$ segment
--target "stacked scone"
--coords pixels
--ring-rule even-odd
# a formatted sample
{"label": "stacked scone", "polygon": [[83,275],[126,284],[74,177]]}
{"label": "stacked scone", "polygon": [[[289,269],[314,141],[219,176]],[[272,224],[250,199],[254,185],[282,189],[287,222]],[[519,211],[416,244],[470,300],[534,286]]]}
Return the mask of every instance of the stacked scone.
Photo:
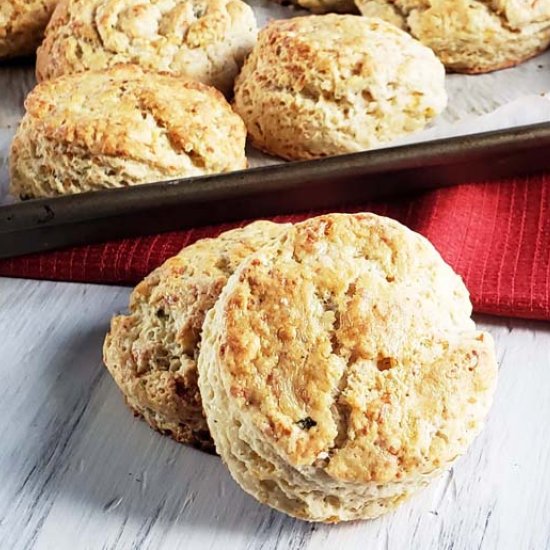
{"label": "stacked scone", "polygon": [[131,296],[129,315],[114,318],[104,346],[105,363],[125,396],[127,402],[136,414],[142,416],[151,426],[181,442],[188,443],[206,450],[214,449],[203,412],[198,386],[197,360],[204,316],[214,305],[227,281],[243,260],[263,246],[270,243],[283,234],[288,226],[267,222],[254,223],[244,228],[227,232],[214,239],[201,240],[183,250],[154,271],[136,287]]}
{"label": "stacked scone", "polygon": [[427,240],[392,220],[371,214],[331,214],[290,226],[261,222],[192,245],[151,274],[132,294],[129,315],[114,318],[104,349],[105,362],[131,407],[154,427],[178,439],[219,453],[240,487],[264,503],[301,519],[332,522],[375,517],[393,508],[446,469],[465,452],[482,427],[495,388],[497,368],[491,336],[474,328],[468,294],[461,280],[443,260]]}

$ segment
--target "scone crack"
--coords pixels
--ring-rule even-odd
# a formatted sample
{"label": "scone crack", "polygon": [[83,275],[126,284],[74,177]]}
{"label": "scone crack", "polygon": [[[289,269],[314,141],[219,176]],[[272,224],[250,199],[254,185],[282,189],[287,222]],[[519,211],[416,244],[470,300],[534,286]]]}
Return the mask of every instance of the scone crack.
{"label": "scone crack", "polygon": [[201,169],[206,166],[206,159],[191,143],[186,140],[186,136],[177,130],[179,128],[173,128],[171,124],[171,118],[162,112],[162,108],[156,103],[154,98],[146,91],[138,92],[136,99],[137,106],[145,121],[149,115],[153,120],[156,126],[162,133],[171,147],[175,154],[179,155],[183,153],[187,155],[194,166]]}

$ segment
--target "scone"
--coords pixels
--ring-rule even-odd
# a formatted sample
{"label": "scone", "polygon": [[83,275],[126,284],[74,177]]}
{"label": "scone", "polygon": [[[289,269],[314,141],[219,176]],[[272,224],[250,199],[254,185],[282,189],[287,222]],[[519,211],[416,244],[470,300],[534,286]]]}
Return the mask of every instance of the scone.
{"label": "scone", "polygon": [[353,0],[273,0],[277,3],[284,5],[292,4],[300,8],[306,9],[314,13],[320,14],[333,12],[336,13],[356,13],[358,10]]}
{"label": "scone", "polygon": [[42,40],[44,31],[58,0],[1,0],[0,5],[0,59],[16,57],[34,54]]}
{"label": "scone", "polygon": [[483,73],[513,66],[546,49],[550,43],[550,1],[545,0],[418,0],[355,0],[362,13],[369,17],[380,17],[406,30],[428,47],[432,48],[448,69],[452,71],[468,73]]}
{"label": "scone", "polygon": [[123,187],[152,182],[242,169],[247,166],[245,154],[246,131],[242,120],[234,113],[222,94],[213,88],[170,75],[147,72],[136,66],[122,66],[102,71],[92,71],[65,76],[42,83],[31,92],[25,101],[26,111],[12,144],[10,153],[11,193],[22,198],[47,197],[110,188]]}
{"label": "scone", "polygon": [[257,30],[256,22],[252,9],[240,0],[61,0],[47,29],[45,41],[37,52],[37,77],[40,81],[64,74],[93,69],[104,69],[120,63],[136,63],[146,68],[178,74],[217,88],[226,94],[230,92],[235,78],[245,57],[255,43]]}
{"label": "scone", "polygon": [[213,446],[203,414],[197,382],[196,360],[204,315],[214,304],[229,277],[244,258],[287,231],[288,225],[262,221],[224,233],[215,239],[203,239],[184,249],[157,269],[135,288],[130,298],[130,314],[114,317],[104,345],[104,362],[124,395],[128,405],[154,428],[184,443],[189,443],[204,450],[213,451]]}
{"label": "scone", "polygon": [[491,336],[475,330],[468,293],[459,277],[446,265],[429,241],[391,220],[370,214],[320,216],[295,226],[276,242],[246,259],[231,277],[204,323],[198,366],[200,391],[210,430],[218,452],[241,487],[262,502],[300,519],[331,522],[375,517],[396,506],[461,456],[481,429],[495,390],[497,368]]}
{"label": "scone", "polygon": [[422,128],[446,106],[447,98],[444,85],[444,68],[432,51],[394,26],[381,20],[364,18],[359,16],[330,14],[322,16],[310,16],[271,22],[260,32],[257,44],[248,58],[236,82],[234,106],[245,122],[253,145],[267,153],[289,159],[310,159],[365,150]]}

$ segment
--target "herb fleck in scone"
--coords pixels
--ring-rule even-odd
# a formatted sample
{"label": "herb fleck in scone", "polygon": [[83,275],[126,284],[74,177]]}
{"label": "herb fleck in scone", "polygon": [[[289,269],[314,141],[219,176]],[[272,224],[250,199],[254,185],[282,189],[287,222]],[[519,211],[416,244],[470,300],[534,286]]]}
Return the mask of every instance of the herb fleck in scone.
{"label": "herb fleck in scone", "polygon": [[475,74],[511,67],[545,50],[550,45],[550,1],[545,0],[355,0],[362,13],[369,17],[380,17],[407,31],[435,52],[449,70]]}
{"label": "herb fleck in scone", "polygon": [[58,0],[1,0],[0,5],[0,59],[16,57],[34,54],[42,40],[44,31]]}
{"label": "herb fleck in scone", "polygon": [[253,145],[267,153],[290,159],[310,159],[365,150],[423,128],[445,108],[447,100],[444,84],[445,72],[443,66],[430,49],[387,22],[350,15],[310,16],[271,22],[260,32],[257,44],[246,62],[236,82],[234,106],[245,122]]}
{"label": "herb fleck in scone", "polygon": [[198,385],[196,363],[203,320],[207,312],[214,304],[229,277],[246,257],[283,234],[289,225],[262,221],[224,233],[215,239],[203,239],[184,249],[176,256],[168,260],[135,288],[130,299],[130,314],[114,317],[104,345],[104,362],[124,395],[128,405],[154,428],[183,443],[188,443],[208,451],[213,451],[213,445],[203,413]]}
{"label": "herb fleck in scone", "polygon": [[213,88],[174,76],[145,71],[137,66],[121,66],[103,71],[88,71],[43,82],[32,91],[25,101],[26,111],[12,144],[10,156],[11,193],[22,198],[47,197],[110,188],[123,187],[152,182],[244,169],[247,165],[245,154],[246,130],[242,121],[233,111],[221,93]]}
{"label": "herb fleck in scone", "polygon": [[394,221],[370,214],[342,215],[319,216],[293,227],[274,243],[246,259],[229,280],[214,308],[206,315],[198,364],[200,389],[209,427],[217,450],[242,488],[260,501],[293,516],[307,520],[333,522],[375,517],[393,508],[462,456],[481,429],[495,390],[497,370],[493,343],[489,334],[478,331],[470,318],[471,306],[465,286],[427,240]]}
{"label": "herb fleck in scone", "polygon": [[245,57],[250,51],[256,39],[257,27],[253,11],[244,1],[236,0],[61,0],[47,29],[45,41],[37,53],[37,79],[43,80],[64,74],[93,69],[104,69],[120,63],[136,63],[148,69],[174,73],[216,87],[226,94],[230,92],[235,78]]}

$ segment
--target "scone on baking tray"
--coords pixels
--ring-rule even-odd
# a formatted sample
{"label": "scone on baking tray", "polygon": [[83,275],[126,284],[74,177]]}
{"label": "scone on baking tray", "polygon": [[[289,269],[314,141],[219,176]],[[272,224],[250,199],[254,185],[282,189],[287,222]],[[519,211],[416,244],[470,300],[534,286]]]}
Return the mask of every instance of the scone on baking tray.
{"label": "scone on baking tray", "polygon": [[178,74],[217,88],[226,94],[230,92],[235,78],[245,57],[251,49],[256,39],[257,29],[254,13],[246,3],[239,0],[125,0],[61,0],[47,29],[45,39],[37,54],[37,77],[40,81],[64,74],[93,69],[103,69],[121,63],[136,63],[146,68]]}
{"label": "scone on baking tray", "polygon": [[44,31],[58,0],[0,0],[0,59],[16,57],[34,54],[42,40]]}
{"label": "scone on baking tray", "polygon": [[309,16],[270,22],[259,34],[258,41],[236,81],[234,107],[245,121],[252,144],[262,151],[288,159],[310,159],[365,150],[422,128],[445,108],[447,100],[444,83],[445,74],[444,67],[431,50],[392,25],[381,20],[365,18],[359,16],[330,14],[319,16]]}
{"label": "scone on baking tray", "polygon": [[10,154],[11,193],[22,198],[49,197],[108,188],[125,187],[144,183],[244,169],[247,165],[245,150],[246,132],[243,122],[233,111],[221,93],[213,88],[171,75],[148,72],[137,66],[128,65],[97,72],[90,71],[62,77],[41,83],[30,93],[25,102],[26,111],[12,143]]}
{"label": "scone on baking tray", "polygon": [[337,214],[314,218],[294,226],[271,245],[248,257],[229,279],[214,308],[206,315],[198,364],[200,390],[208,424],[217,449],[236,481],[256,499],[288,514],[308,520],[333,522],[375,517],[395,507],[463,454],[481,429],[495,390],[497,369],[492,338],[474,327],[468,293],[462,282],[427,240],[392,220],[368,214],[349,215]]}
{"label": "scone on baking tray", "polygon": [[202,325],[206,312],[213,306],[228,278],[246,257],[283,234],[290,226],[260,220],[243,228],[226,232],[215,239],[203,239],[184,249],[157,269],[135,288],[130,299],[130,314],[114,317],[104,345],[104,362],[121,390],[129,406],[154,428],[181,442],[190,444],[208,451],[214,450],[203,413],[197,381],[196,363]]}
{"label": "scone on baking tray", "polygon": [[550,0],[528,1],[524,0],[355,0],[362,13],[369,17],[381,17],[407,31],[435,52],[449,70],[473,74],[488,72],[513,66],[545,50],[550,45]]}

